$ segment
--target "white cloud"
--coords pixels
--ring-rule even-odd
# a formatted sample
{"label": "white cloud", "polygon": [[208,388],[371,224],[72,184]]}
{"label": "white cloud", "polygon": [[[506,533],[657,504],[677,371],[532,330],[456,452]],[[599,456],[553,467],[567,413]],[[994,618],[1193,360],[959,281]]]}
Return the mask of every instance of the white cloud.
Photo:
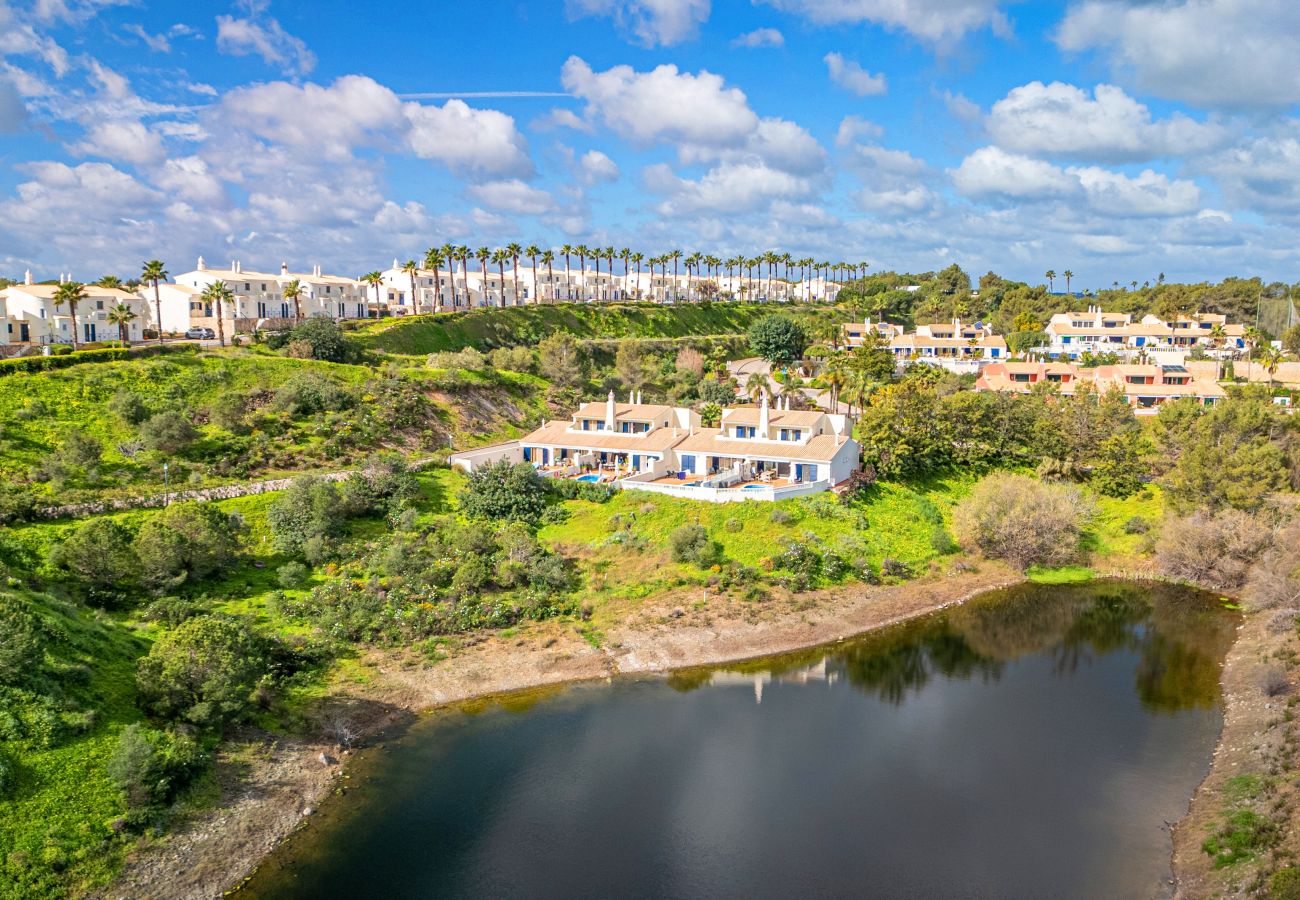
{"label": "white cloud", "polygon": [[0,57],[7,55],[25,55],[34,56],[45,62],[53,71],[56,76],[61,78],[69,71],[70,63],[67,52],[56,42],[47,36],[39,35],[29,23],[20,21],[13,10],[4,2],[0,2]]}
{"label": "white cloud", "polygon": [[698,36],[699,26],[709,18],[711,0],[567,0],[566,8],[570,17],[600,16],[612,18],[621,30],[627,32],[632,40],[646,47],[669,46],[693,39]]}
{"label": "white cloud", "polygon": [[643,146],[662,141],[717,147],[732,146],[748,137],[757,126],[758,118],[749,106],[745,94],[737,88],[726,86],[721,76],[703,70],[697,75],[680,72],[674,64],[661,65],[648,72],[637,72],[630,66],[622,65],[597,73],[582,59],[572,55],[564,64],[561,77],[564,88],[586,102],[585,116],[604,124],[621,137]]}
{"label": "white cloud", "polygon": [[581,157],[579,164],[583,179],[588,184],[616,181],[620,175],[619,167],[609,156],[600,151],[590,150]]}
{"label": "white cloud", "polygon": [[914,178],[923,174],[928,170],[927,164],[922,160],[905,151],[889,149],[876,145],[863,145],[854,148],[850,162],[860,167],[895,176],[902,176]]}
{"label": "white cloud", "polygon": [[1101,255],[1122,255],[1131,253],[1139,249],[1138,245],[1121,236],[1108,234],[1078,234],[1073,237],[1074,242],[1083,249],[1091,253]]}
{"label": "white cloud", "polygon": [[1183,180],[1172,180],[1163,174],[1147,170],[1133,177],[1097,167],[1085,167],[1066,170],[1078,179],[1093,210],[1104,215],[1123,217],[1159,217],[1183,215],[1197,211],[1200,203],[1200,190],[1194,182]]}
{"label": "white cloud", "polygon": [[803,16],[820,25],[839,25],[869,22],[891,29],[905,31],[913,36],[935,44],[944,44],[959,39],[968,32],[988,27],[1000,34],[1005,34],[1009,28],[999,0],[765,0],[768,4],[780,9]]}
{"label": "white cloud", "polygon": [[783,47],[785,42],[784,36],[777,28],[763,27],[740,35],[731,41],[731,46],[755,49],[769,47],[776,48]]}
{"label": "white cloud", "polygon": [[409,103],[404,106],[404,113],[410,124],[409,145],[418,157],[440,161],[459,174],[530,177],[535,173],[524,136],[519,132],[512,117],[496,110],[476,109],[459,100],[449,100],[440,107]]}
{"label": "white cloud", "polygon": [[1282,135],[1255,138],[1198,162],[1198,168],[1212,176],[1230,203],[1236,208],[1287,215],[1300,214],[1300,140],[1293,136]]}
{"label": "white cloud", "polygon": [[153,179],[154,183],[169,194],[204,207],[225,206],[227,201],[226,190],[220,179],[213,174],[205,161],[195,155],[167,160]]}
{"label": "white cloud", "polygon": [[919,185],[908,187],[880,190],[863,189],[854,195],[855,202],[862,209],[884,215],[915,215],[931,209],[938,203],[938,196],[927,187]]}
{"label": "white cloud", "polygon": [[1055,34],[1056,43],[1066,51],[1098,50],[1107,57],[1117,77],[1130,80],[1143,91],[1208,107],[1287,106],[1300,102],[1300,69],[1294,63],[1300,56],[1300,5],[1291,0],[1169,0],[1159,3],[1134,3],[1111,0],[1084,0],[1071,8]]}
{"label": "white cloud", "polygon": [[1015,154],[1010,154],[996,147],[985,147],[977,150],[965,158],[956,170],[950,170],[954,184],[961,193],[974,197],[987,197],[996,196],[1020,199],[1037,199],[1066,196],[1078,191],[1078,182],[1060,169],[1046,162]]}
{"label": "white cloud", "polygon": [[591,123],[583,119],[571,110],[562,108],[556,108],[533,120],[531,126],[534,130],[547,131],[559,128],[566,128],[585,133],[594,133],[594,128]]}
{"label": "white cloud", "polygon": [[837,146],[843,148],[851,145],[860,137],[881,137],[884,133],[884,128],[860,116],[854,115],[847,115],[840,122],[835,140]]}
{"label": "white cloud", "polygon": [[94,156],[139,165],[159,162],[166,155],[161,134],[138,121],[106,121],[93,125],[84,139],[72,148],[74,152],[84,156]]}
{"label": "white cloud", "polygon": [[237,56],[257,55],[270,65],[277,66],[284,74],[303,75],[310,73],[316,66],[316,56],[302,40],[286,32],[276,19],[264,17],[265,3],[245,4],[249,17],[240,18],[224,15],[216,17],[217,27],[216,47],[221,52]]}
{"label": "white cloud", "polygon": [[150,49],[156,52],[168,53],[172,50],[170,40],[166,34],[152,34],[145,30],[143,26],[137,23],[133,23],[124,26],[123,30],[135,36]]}
{"label": "white cloud", "polygon": [[511,179],[484,183],[471,186],[466,193],[491,209],[516,215],[538,215],[551,211],[555,206],[554,200],[549,193],[517,179]]}
{"label": "white cloud", "polygon": [[796,200],[807,196],[812,190],[811,181],[755,162],[723,162],[697,180],[683,179],[674,174],[668,166],[660,164],[648,167],[643,176],[646,188],[667,197],[658,207],[660,214],[667,217],[704,212],[746,213],[760,210],[775,200]]}
{"label": "white cloud", "polygon": [[967,156],[956,170],[948,170],[954,184],[961,193],[969,197],[1013,199],[1031,202],[1069,198],[1081,199],[1093,212],[1110,217],[1167,217],[1193,213],[1200,205],[1200,189],[1194,182],[1172,179],[1148,169],[1134,177],[1100,167],[1073,167],[1062,169],[1044,161],[1006,152],[996,147],[984,147]]}
{"label": "white cloud", "polygon": [[882,95],[887,90],[886,79],[883,74],[874,75],[866,71],[855,61],[847,59],[838,52],[832,52],[825,55],[823,60],[827,66],[831,81],[841,87],[859,96]]}
{"label": "white cloud", "polygon": [[1083,89],[1059,82],[1047,84],[1037,81],[1015,88],[993,105],[985,125],[997,145],[1016,152],[1111,162],[1130,161],[1201,152],[1222,141],[1225,132],[1218,126],[1199,123],[1180,113],[1154,122],[1149,109],[1113,85],[1097,84],[1092,97]]}
{"label": "white cloud", "polygon": [[27,123],[27,112],[18,88],[5,78],[0,77],[0,134],[13,134],[22,130]]}

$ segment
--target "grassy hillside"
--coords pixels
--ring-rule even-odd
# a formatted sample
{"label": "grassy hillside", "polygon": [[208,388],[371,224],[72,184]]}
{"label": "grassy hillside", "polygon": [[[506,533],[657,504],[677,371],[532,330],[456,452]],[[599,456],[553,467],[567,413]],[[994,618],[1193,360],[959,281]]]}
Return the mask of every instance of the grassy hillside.
{"label": "grassy hillside", "polygon": [[[546,382],[531,375],[505,371],[473,372],[434,370],[418,366],[392,367],[334,364],[245,350],[187,356],[85,364],[55,371],[13,374],[0,380],[0,480],[12,485],[25,483],[46,502],[70,503],[103,497],[161,491],[164,485],[163,462],[168,464],[172,489],[198,487],[317,469],[341,468],[368,452],[385,448],[420,454],[486,434],[511,434],[519,423],[535,422],[545,413]],[[145,427],[138,417],[177,411],[194,425],[194,439],[181,449],[161,451],[141,441]],[[74,431],[98,442],[103,454],[89,466],[82,460],[58,473],[43,472]],[[139,402],[136,414],[120,405],[125,397]]]}
{"label": "grassy hillside", "polygon": [[474,347],[481,350],[497,347],[533,344],[555,331],[568,331],[577,337],[590,339],[694,337],[743,334],[756,319],[775,311],[809,319],[833,319],[842,315],[839,310],[823,307],[728,303],[673,306],[645,304],[564,304],[477,310],[384,320],[363,325],[354,334],[362,343],[371,348],[399,354],[422,354]]}

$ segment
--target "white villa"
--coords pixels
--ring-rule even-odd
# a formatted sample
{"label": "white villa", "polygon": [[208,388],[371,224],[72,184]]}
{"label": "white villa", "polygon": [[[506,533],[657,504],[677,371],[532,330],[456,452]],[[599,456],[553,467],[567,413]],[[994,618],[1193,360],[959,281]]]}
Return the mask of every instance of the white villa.
{"label": "white villa", "polygon": [[883,322],[872,322],[868,316],[862,323],[850,322],[843,326],[844,341],[851,348],[862,346],[872,334],[887,342],[887,347],[901,365],[917,362],[938,365],[957,372],[976,372],[984,365],[1005,360],[1008,352],[1004,338],[993,333],[992,327],[983,323],[965,323],[958,317],[949,322],[920,325],[910,334],[901,326]]}
{"label": "white villa", "polygon": [[[216,328],[216,310],[201,299],[202,291],[213,283],[223,282],[234,296],[234,301],[223,308],[225,334],[246,333],[258,328],[276,328],[291,325],[296,313],[295,304],[283,295],[284,286],[297,280],[304,292],[298,301],[303,317],[364,318],[371,312],[366,293],[368,286],[354,279],[322,273],[318,265],[309,273],[291,272],[284,262],[276,274],[244,270],[240,261],[232,261],[228,268],[209,268],[201,256],[194,270],[177,276],[174,284],[159,284],[163,332],[182,333],[192,327]],[[153,289],[151,285],[141,285],[140,296],[149,302],[149,321],[153,319]]]}
{"label": "white villa", "polygon": [[1045,330],[1049,338],[1048,353],[1077,360],[1084,352],[1112,352],[1128,357],[1143,355],[1169,364],[1181,364],[1189,351],[1198,346],[1212,355],[1225,352],[1234,353],[1245,348],[1244,325],[1228,323],[1222,314],[1199,314],[1167,322],[1154,315],[1147,315],[1135,323],[1131,314],[1103,312],[1100,307],[1091,306],[1084,312],[1062,312],[1052,316]]}
{"label": "white villa", "polygon": [[[29,270],[22,283],[0,290],[0,318],[5,326],[0,331],[0,344],[17,345],[42,345],[72,343],[73,338],[73,318],[67,306],[55,306],[54,299],[58,284],[35,284]],[[76,311],[77,342],[85,343],[118,339],[118,326],[108,321],[108,311],[119,305],[127,305],[137,316],[124,328],[127,341],[139,341],[148,322],[141,298],[124,290],[89,284],[85,286],[86,298],[78,303]],[[60,275],[60,283],[70,279]]]}
{"label": "white villa", "polygon": [[782,499],[825,491],[847,480],[859,466],[861,447],[851,438],[852,420],[846,416],[817,411],[798,411],[771,405],[765,393],[758,407],[734,407],[723,410],[719,428],[703,428],[698,413],[686,408],[641,403],[638,395],[619,405],[611,392],[605,403],[584,403],[568,421],[549,422],[519,440],[452,454],[449,462],[470,472],[499,459],[531,463],[541,474],[717,502]]}

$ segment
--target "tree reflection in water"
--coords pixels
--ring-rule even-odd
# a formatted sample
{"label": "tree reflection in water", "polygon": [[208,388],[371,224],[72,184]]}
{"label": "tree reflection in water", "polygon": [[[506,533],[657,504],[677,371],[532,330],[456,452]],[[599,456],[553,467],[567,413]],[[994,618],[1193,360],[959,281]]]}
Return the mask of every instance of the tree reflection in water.
{"label": "tree reflection in water", "polygon": [[[1169,712],[1218,704],[1220,670],[1239,618],[1223,608],[1212,594],[1165,584],[1100,581],[1081,585],[1021,585],[989,594],[956,608],[858,638],[829,650],[819,649],[726,667],[721,671],[790,678],[825,660],[827,676],[846,679],[855,688],[898,706],[934,678],[997,680],[1006,665],[1028,654],[1048,653],[1055,674],[1065,677],[1113,652],[1137,653],[1136,689],[1143,705],[1152,710]],[[685,692],[709,684],[715,669],[694,669],[670,675],[669,684]]]}

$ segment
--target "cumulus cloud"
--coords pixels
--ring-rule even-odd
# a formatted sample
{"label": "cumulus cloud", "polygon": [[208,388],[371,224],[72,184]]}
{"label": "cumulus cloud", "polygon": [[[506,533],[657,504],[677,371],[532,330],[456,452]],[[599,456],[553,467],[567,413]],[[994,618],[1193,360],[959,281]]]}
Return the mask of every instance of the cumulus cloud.
{"label": "cumulus cloud", "polygon": [[1300,70],[1294,64],[1300,53],[1300,6],[1291,0],[1172,0],[1168,2],[1135,4],[1118,0],[1085,0],[1071,8],[1055,33],[1056,44],[1066,51],[1098,51],[1108,59],[1117,77],[1127,79],[1146,92],[1207,107],[1288,106],[1300,102]]}
{"label": "cumulus cloud", "polygon": [[160,162],[166,154],[161,134],[138,121],[108,121],[98,123],[92,126],[84,139],[72,148],[74,152],[84,156],[96,156],[137,165]]}
{"label": "cumulus cloud", "polygon": [[580,158],[579,165],[583,181],[589,185],[601,182],[609,182],[616,181],[620,175],[619,167],[609,156],[598,150],[590,150]]}
{"label": "cumulus cloud", "polygon": [[466,193],[490,209],[517,215],[538,215],[554,210],[555,202],[549,193],[517,179],[487,182],[471,186]]}
{"label": "cumulus cloud", "polygon": [[922,185],[876,190],[865,188],[854,194],[854,200],[861,209],[883,215],[914,215],[922,213],[934,207],[938,201],[937,195],[930,189]]}
{"label": "cumulus cloud", "polygon": [[635,42],[647,47],[669,46],[691,40],[698,36],[699,26],[709,19],[711,0],[567,0],[566,8],[571,18],[591,16],[609,17]]}
{"label": "cumulus cloud", "polygon": [[996,147],[984,147],[967,156],[958,168],[949,171],[954,184],[962,194],[975,198],[995,198],[1034,201],[1080,198],[1096,213],[1116,217],[1164,217],[1189,214],[1197,210],[1200,203],[1200,189],[1193,181],[1169,179],[1166,175],[1148,169],[1133,177],[1096,166],[1061,168],[1044,161],[1004,151]]}
{"label": "cumulus cloud", "polygon": [[637,72],[629,65],[620,65],[597,73],[582,59],[572,55],[564,64],[561,75],[562,86],[586,103],[585,115],[604,124],[621,137],[643,146],[662,141],[683,142],[703,146],[730,146],[746,138],[757,127],[758,117],[750,108],[745,94],[737,88],[725,86],[723,77],[706,71],[695,74],[681,72],[672,64],[661,65],[648,72]]}
{"label": "cumulus cloud", "polygon": [[827,65],[829,77],[833,83],[859,96],[879,95],[886,92],[886,77],[882,74],[874,75],[868,72],[855,61],[847,59],[838,52],[832,52],[825,55],[823,61]]}
{"label": "cumulus cloud", "polygon": [[472,108],[461,100],[449,100],[440,107],[407,103],[403,109],[410,126],[409,145],[418,157],[439,160],[455,173],[473,175],[531,177],[534,173],[534,166],[528,152],[527,143],[512,117],[496,110]]}
{"label": "cumulus cloud", "polygon": [[884,134],[884,128],[878,124],[856,115],[847,115],[840,122],[835,140],[836,146],[843,148],[852,145],[859,137],[878,137]]}
{"label": "cumulus cloud", "polygon": [[70,64],[67,52],[53,39],[37,33],[30,23],[20,20],[14,11],[5,2],[0,2],[0,56],[33,56],[39,58],[51,68],[56,76],[61,78],[69,72]]}
{"label": "cumulus cloud", "polygon": [[732,46],[752,49],[769,47],[776,48],[784,46],[785,40],[783,34],[775,28],[763,27],[740,35],[731,41]]}
{"label": "cumulus cloud", "polygon": [[192,203],[207,207],[226,206],[227,195],[222,181],[212,173],[206,162],[197,156],[187,156],[167,160],[153,178],[155,184],[171,195]]}
{"label": "cumulus cloud", "polygon": [[123,30],[137,38],[151,50],[163,53],[171,53],[171,44],[167,34],[155,34],[148,32],[141,24],[133,23],[124,26]]}
{"label": "cumulus cloud", "polygon": [[1245,209],[1289,215],[1300,215],[1300,141],[1294,135],[1256,137],[1198,162],[1198,168],[1214,178],[1225,196],[1233,206]]}
{"label": "cumulus cloud", "polygon": [[259,0],[250,0],[242,5],[246,17],[216,16],[217,29],[216,46],[219,51],[236,56],[256,55],[269,65],[276,66],[287,75],[306,75],[316,67],[316,57],[304,41],[288,33],[276,19],[265,16],[266,3]]}
{"label": "cumulus cloud", "polygon": [[22,130],[27,122],[27,111],[17,87],[5,78],[0,77],[0,134],[13,134]]}
{"label": "cumulus cloud", "polygon": [[695,180],[679,178],[667,165],[649,166],[643,175],[646,188],[666,197],[658,206],[660,214],[666,216],[712,212],[746,213],[761,210],[775,200],[795,200],[807,196],[813,188],[809,180],[754,162],[724,162]]}
{"label": "cumulus cloud", "polygon": [[933,44],[949,43],[972,31],[988,27],[1000,34],[1008,33],[1009,27],[999,0],[861,0],[763,0],[768,4],[782,10],[803,16],[820,25],[841,25],[868,22],[896,30],[901,30]]}
{"label": "cumulus cloud", "polygon": [[1010,154],[996,147],[983,147],[968,155],[958,167],[950,172],[955,186],[963,194],[973,197],[997,197],[1027,199],[1038,199],[1066,196],[1078,190],[1078,181],[1050,163],[1015,154]]}
{"label": "cumulus cloud", "polygon": [[1149,109],[1113,85],[1097,84],[1091,97],[1084,89],[1059,82],[1047,84],[1037,81],[1016,88],[994,104],[985,124],[990,135],[999,146],[1016,152],[1109,162],[1132,161],[1201,152],[1224,140],[1224,130],[1216,125],[1199,123],[1180,113],[1154,122]]}

